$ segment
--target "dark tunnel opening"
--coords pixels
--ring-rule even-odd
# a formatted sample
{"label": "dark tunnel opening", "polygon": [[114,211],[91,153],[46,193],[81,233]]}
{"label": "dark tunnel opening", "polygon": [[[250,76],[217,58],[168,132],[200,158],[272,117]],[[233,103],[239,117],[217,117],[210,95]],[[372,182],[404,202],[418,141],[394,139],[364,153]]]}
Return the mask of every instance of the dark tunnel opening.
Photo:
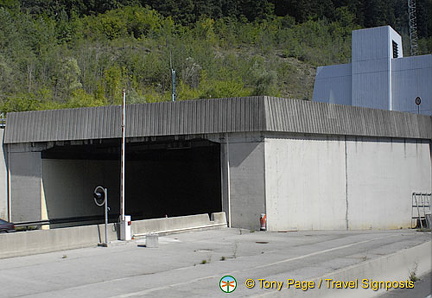
{"label": "dark tunnel opening", "polygon": [[[132,216],[132,220],[189,215],[196,214],[218,212],[222,210],[221,193],[220,144],[201,139],[183,141],[170,140],[147,142],[131,142],[126,144],[125,201],[125,213]],[[115,221],[119,214],[120,166],[120,141],[116,139],[102,141],[79,145],[62,144],[42,152],[44,167],[43,179],[49,219],[96,217],[101,217],[103,211],[93,207],[92,194],[93,190],[98,184],[108,188],[110,212],[110,221]],[[61,206],[65,206],[66,210],[62,210]]]}

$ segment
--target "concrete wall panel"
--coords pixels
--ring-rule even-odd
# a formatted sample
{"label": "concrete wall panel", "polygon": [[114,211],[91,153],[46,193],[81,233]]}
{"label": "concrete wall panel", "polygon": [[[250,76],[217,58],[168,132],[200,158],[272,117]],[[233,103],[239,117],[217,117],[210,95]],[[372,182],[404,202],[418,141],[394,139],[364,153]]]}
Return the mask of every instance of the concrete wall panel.
{"label": "concrete wall panel", "polygon": [[411,219],[411,192],[431,192],[431,162],[428,142],[382,139],[351,138],[347,143],[347,168],[348,180],[347,184],[349,203],[348,221],[350,229],[393,229],[410,227]]}
{"label": "concrete wall panel", "polygon": [[[357,61],[374,60],[392,58],[392,40],[393,40],[400,45],[402,45],[401,37],[389,26],[384,26],[380,27],[370,28],[365,29],[355,30],[352,33],[352,59],[355,63]],[[400,46],[399,49],[400,57],[403,56],[402,49]]]}
{"label": "concrete wall panel", "polygon": [[265,138],[266,180],[266,201],[268,229],[274,231],[281,230],[336,229],[345,229],[346,223],[345,219],[346,211],[345,174],[345,150],[343,137],[321,137]]}
{"label": "concrete wall panel", "polygon": [[383,59],[381,60],[365,61],[353,62],[352,67],[353,71],[352,78],[352,105],[356,106],[387,110],[391,110],[391,87],[390,64],[390,59]]}
{"label": "concrete wall panel", "polygon": [[[414,113],[420,112],[421,114],[432,115],[432,88],[431,84],[432,80],[432,55],[409,57],[402,59],[392,59],[392,74],[393,108],[394,110]],[[419,111],[415,102],[416,97],[420,97],[422,100]]]}
{"label": "concrete wall panel", "polygon": [[343,64],[341,65],[337,65],[322,67],[318,67],[314,86],[313,101],[337,104],[350,105],[352,104],[351,97],[352,92],[351,88],[352,80],[352,75],[351,64]]}

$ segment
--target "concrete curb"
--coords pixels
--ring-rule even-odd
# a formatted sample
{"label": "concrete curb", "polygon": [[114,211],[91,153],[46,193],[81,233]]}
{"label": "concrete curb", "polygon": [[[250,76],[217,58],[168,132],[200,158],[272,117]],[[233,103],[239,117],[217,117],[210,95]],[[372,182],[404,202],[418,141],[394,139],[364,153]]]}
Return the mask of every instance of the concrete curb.
{"label": "concrete curb", "polygon": [[[322,279],[322,284],[320,289],[316,288],[305,291],[298,289],[292,289],[289,293],[289,297],[330,297],[334,298],[343,297],[376,297],[386,292],[386,290],[382,289],[375,291],[370,288],[362,288],[362,279],[369,279],[364,286],[369,285],[371,280],[376,281],[400,281],[404,282],[410,280],[410,274],[413,273],[418,277],[423,275],[431,271],[432,255],[431,257],[432,242],[430,241],[411,248],[405,249],[389,255],[367,261],[327,274],[323,276],[309,279],[318,285]],[[327,289],[326,283],[325,279],[331,279],[334,281],[353,281],[358,280],[358,288],[352,289]],[[286,297],[286,291],[272,292],[257,295],[254,297]]]}

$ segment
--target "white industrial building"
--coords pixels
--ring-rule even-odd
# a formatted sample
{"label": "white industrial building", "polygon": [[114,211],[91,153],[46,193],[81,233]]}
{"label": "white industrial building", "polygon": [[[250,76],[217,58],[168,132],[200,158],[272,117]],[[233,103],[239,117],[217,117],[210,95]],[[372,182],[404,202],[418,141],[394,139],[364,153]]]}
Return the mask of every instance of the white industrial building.
{"label": "white industrial building", "polygon": [[[402,37],[389,26],[357,30],[352,32],[352,61],[348,64],[318,67],[314,88],[313,101],[323,102],[388,110],[432,115],[432,55],[403,57]],[[415,103],[416,97],[421,99],[420,106]]]}
{"label": "white industrial building", "polygon": [[[267,228],[272,231],[302,230],[391,229],[408,228],[412,225],[412,192],[430,193],[432,186],[431,144],[432,136],[432,116],[332,104],[261,96],[256,97],[201,100],[130,105],[126,110],[126,213],[137,219],[208,213],[225,211],[230,226],[254,229],[260,229],[260,213],[267,213]],[[103,185],[109,189],[111,214],[118,214],[120,162],[121,110],[119,106],[9,113],[3,141],[4,162],[0,163],[0,216],[15,221],[48,220],[100,216],[102,211],[93,203],[92,192],[96,185]],[[338,98],[350,95],[348,89],[331,93],[330,86],[328,91]],[[383,105],[391,100],[384,91],[380,91]],[[430,93],[421,95],[426,102]],[[356,97],[353,102],[359,102],[362,98]]]}

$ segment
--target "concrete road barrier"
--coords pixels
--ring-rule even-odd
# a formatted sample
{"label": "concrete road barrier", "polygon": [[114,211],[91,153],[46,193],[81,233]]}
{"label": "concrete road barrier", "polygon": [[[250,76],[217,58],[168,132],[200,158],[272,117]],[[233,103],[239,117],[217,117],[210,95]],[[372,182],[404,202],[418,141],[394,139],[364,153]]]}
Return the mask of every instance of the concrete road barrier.
{"label": "concrete road barrier", "polygon": [[227,225],[225,214],[224,212],[212,213],[212,221],[207,214],[202,214],[168,218],[161,218],[144,220],[134,221],[132,225],[132,233],[135,238],[151,233],[157,233],[160,235],[184,231],[197,229],[226,227]]}
{"label": "concrete road barrier", "polygon": [[[5,258],[72,249],[95,246],[99,243],[105,242],[104,235],[104,224],[84,226],[46,230],[39,230],[4,234],[0,234],[0,258]],[[211,221],[208,214],[202,214],[169,218],[141,220],[132,222],[132,233],[137,235],[151,233],[165,234],[194,229],[203,229],[227,227],[225,213],[221,212],[211,215],[215,220]],[[117,224],[108,224],[108,242],[119,239]]]}

